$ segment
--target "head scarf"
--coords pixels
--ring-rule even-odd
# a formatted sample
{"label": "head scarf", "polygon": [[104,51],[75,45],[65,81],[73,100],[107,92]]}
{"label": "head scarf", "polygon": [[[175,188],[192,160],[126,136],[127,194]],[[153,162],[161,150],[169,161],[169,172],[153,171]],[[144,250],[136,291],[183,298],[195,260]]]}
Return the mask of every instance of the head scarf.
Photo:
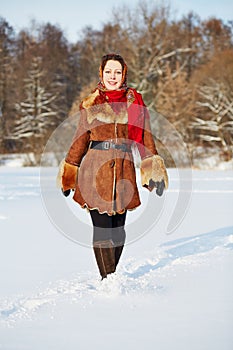
{"label": "head scarf", "polygon": [[[118,102],[123,102],[127,103],[128,121],[128,138],[133,141],[137,143],[138,148],[142,158],[144,154],[143,139],[143,135],[145,119],[149,115],[141,96],[135,89],[127,87],[127,73],[128,69],[126,64],[124,60],[120,55],[114,54],[108,54],[103,56],[99,69],[99,74],[100,80],[97,86],[101,93],[103,93],[107,99],[114,107],[115,104],[114,110],[117,114],[118,108],[117,109]],[[116,60],[120,62],[122,66],[122,84],[120,89],[116,90],[110,91],[106,89],[103,83],[103,71],[106,64],[108,60]]]}
{"label": "head scarf", "polygon": [[122,68],[122,77],[121,88],[123,88],[123,89],[127,87],[127,72],[128,70],[127,65],[122,57],[122,56],[119,55],[114,53],[110,53],[103,56],[101,62],[99,69],[99,76],[100,80],[99,84],[103,87],[101,88],[105,88],[103,82],[103,72],[107,61],[112,60],[118,61],[121,64]]}

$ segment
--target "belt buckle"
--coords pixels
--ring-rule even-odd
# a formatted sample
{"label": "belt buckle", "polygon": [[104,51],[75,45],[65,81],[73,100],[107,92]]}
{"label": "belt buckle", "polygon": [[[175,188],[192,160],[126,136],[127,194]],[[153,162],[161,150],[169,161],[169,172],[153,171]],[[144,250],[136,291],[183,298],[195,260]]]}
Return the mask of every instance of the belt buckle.
{"label": "belt buckle", "polygon": [[104,145],[101,147],[105,150],[109,150],[110,148],[110,142],[108,141],[104,141],[102,145]]}
{"label": "belt buckle", "polygon": [[127,146],[124,142],[121,146],[123,152],[126,152],[127,150]]}

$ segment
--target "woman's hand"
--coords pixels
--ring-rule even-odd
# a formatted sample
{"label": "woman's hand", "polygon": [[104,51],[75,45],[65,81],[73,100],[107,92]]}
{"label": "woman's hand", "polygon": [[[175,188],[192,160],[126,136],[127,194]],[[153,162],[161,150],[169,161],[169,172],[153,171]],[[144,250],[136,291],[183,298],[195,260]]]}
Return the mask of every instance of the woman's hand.
{"label": "woman's hand", "polygon": [[67,197],[68,197],[71,191],[70,189],[64,191],[61,187],[61,190],[64,196]]}
{"label": "woman's hand", "polygon": [[143,159],[142,161],[140,171],[141,169],[141,178],[142,186],[147,188],[149,191],[153,191],[154,188],[156,188],[156,194],[161,197],[164,191],[164,190],[168,188],[168,177],[167,173],[163,159],[159,156],[157,155],[153,155],[153,156]]}
{"label": "woman's hand", "polygon": [[163,192],[164,192],[165,186],[164,180],[160,181],[160,182],[158,181],[156,182],[151,179],[149,180],[149,185],[144,185],[144,187],[146,187],[150,192],[153,191],[154,188],[156,188],[156,193],[158,196],[162,196]]}

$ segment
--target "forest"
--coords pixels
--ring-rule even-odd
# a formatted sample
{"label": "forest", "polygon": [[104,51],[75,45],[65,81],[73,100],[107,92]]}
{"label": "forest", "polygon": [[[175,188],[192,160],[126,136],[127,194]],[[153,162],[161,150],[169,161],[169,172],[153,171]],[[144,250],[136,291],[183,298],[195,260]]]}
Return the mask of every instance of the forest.
{"label": "forest", "polygon": [[[166,153],[167,165],[176,165],[175,156],[168,150],[173,149],[182,158],[182,151],[177,144],[177,135],[188,152],[191,160],[200,158],[208,155],[217,154],[220,160],[227,161],[232,160],[233,140],[233,21],[225,23],[221,18],[201,19],[198,14],[191,12],[176,20],[172,17],[172,10],[170,6],[145,1],[132,8],[126,5],[113,8],[110,20],[102,25],[101,29],[97,30],[91,26],[84,27],[76,43],[70,43],[59,25],[50,23],[39,23],[35,20],[17,33],[6,18],[0,17],[0,154],[28,153],[36,155],[34,163],[38,163],[39,158],[50,136],[58,126],[76,111],[81,99],[95,87],[98,81],[98,70],[101,57],[108,52],[116,52],[124,57],[128,66],[128,85],[134,87],[141,93],[150,112],[152,129],[162,151]],[[160,116],[167,122],[159,124]]]}

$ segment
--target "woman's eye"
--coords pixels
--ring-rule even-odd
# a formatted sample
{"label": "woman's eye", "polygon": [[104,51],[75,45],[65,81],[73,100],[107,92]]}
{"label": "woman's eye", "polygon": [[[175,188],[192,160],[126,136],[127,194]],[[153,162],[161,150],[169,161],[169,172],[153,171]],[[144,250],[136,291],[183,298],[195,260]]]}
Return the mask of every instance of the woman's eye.
{"label": "woman's eye", "polygon": [[117,74],[120,75],[123,73],[121,71],[117,71]]}

